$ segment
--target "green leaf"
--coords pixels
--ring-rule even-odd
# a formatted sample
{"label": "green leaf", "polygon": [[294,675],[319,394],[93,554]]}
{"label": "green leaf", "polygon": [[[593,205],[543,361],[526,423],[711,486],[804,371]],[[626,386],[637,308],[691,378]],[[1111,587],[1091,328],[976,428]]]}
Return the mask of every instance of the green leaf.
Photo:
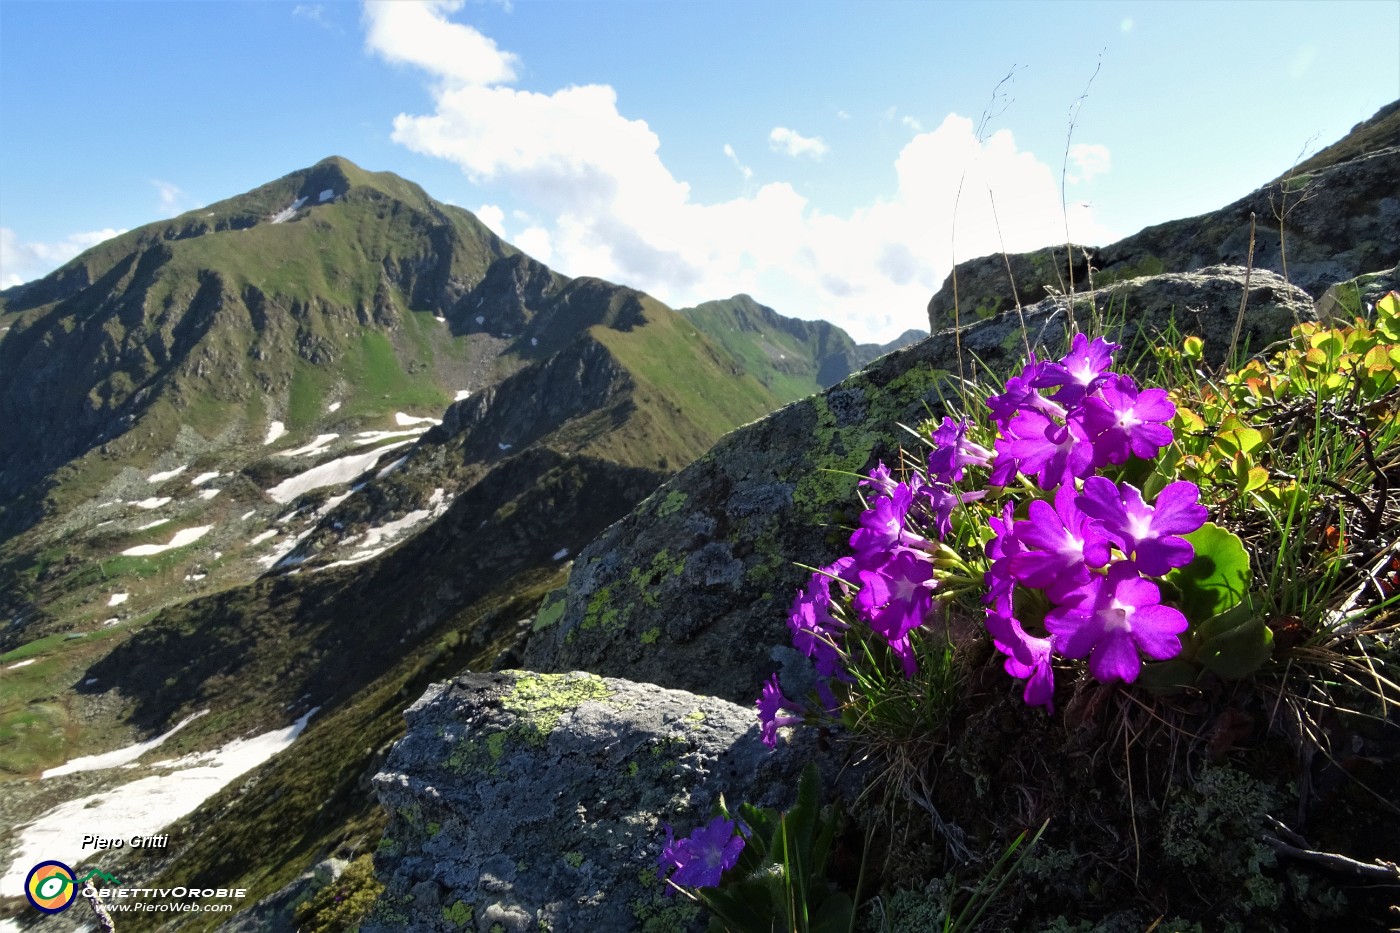
{"label": "green leaf", "polygon": [[1233,607],[1243,599],[1251,579],[1249,557],[1239,537],[1210,521],[1197,530],[1183,537],[1195,548],[1195,558],[1189,565],[1174,570],[1165,578],[1180,591],[1183,612],[1192,623],[1198,624]]}
{"label": "green leaf", "polygon": [[1193,657],[1201,666],[1226,679],[1239,679],[1258,671],[1272,655],[1273,634],[1262,618],[1256,600],[1248,599],[1231,610],[1206,621],[1197,632],[1198,646]]}
{"label": "green leaf", "polygon": [[1199,674],[1198,667],[1185,657],[1179,656],[1166,661],[1144,664],[1137,683],[1152,693],[1158,695],[1168,695],[1177,693],[1193,685]]}

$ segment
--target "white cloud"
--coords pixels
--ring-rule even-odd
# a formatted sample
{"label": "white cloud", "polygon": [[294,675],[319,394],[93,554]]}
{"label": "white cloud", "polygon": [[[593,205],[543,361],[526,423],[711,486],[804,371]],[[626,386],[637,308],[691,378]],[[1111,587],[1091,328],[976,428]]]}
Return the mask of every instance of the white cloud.
{"label": "white cloud", "polygon": [[850,114],[843,109],[837,111],[836,115],[839,119],[846,120],[850,120]]}
{"label": "white cloud", "polygon": [[[601,85],[571,86],[548,93],[456,82],[424,58],[416,62],[427,69],[434,102],[432,113],[396,117],[392,139],[411,150],[455,163],[471,180],[511,205],[522,230],[511,242],[565,274],[597,276],[645,290],[675,308],[745,291],[788,315],[831,320],[862,340],[887,341],[909,327],[927,327],[926,303],[948,272],[952,262],[1007,250],[1020,251],[1064,241],[1066,221],[1061,208],[1059,157],[1053,167],[1018,147],[1008,130],[979,142],[972,119],[950,114],[936,129],[913,136],[895,158],[895,188],[870,203],[843,214],[829,213],[784,182],[767,183],[730,200],[704,203],[661,162],[660,140],[645,121],[622,115],[614,89]],[[1069,208],[1070,236],[1078,242],[1101,243],[1114,239],[1082,204]],[[1085,179],[1107,159],[1106,150],[1087,145],[1075,167]],[[965,172],[965,181],[954,227],[954,199]],[[732,145],[723,153],[742,168]],[[994,194],[997,217],[993,218],[989,186]]]}
{"label": "white cloud", "polygon": [[340,31],[326,16],[326,8],[324,4],[316,3],[312,4],[298,3],[292,8],[292,17],[309,21],[323,28],[334,31]]}
{"label": "white cloud", "polygon": [[1073,183],[1086,181],[1111,169],[1111,154],[1107,147],[1100,144],[1072,144],[1068,152],[1070,165],[1072,169],[1068,176],[1068,180]]}
{"label": "white cloud", "polygon": [[923,128],[919,120],[911,116],[905,115],[901,120],[903,125],[917,132],[922,132]]}
{"label": "white cloud", "polygon": [[504,212],[499,206],[492,204],[483,204],[474,212],[478,219],[499,236],[506,237],[504,221],[505,217]]}
{"label": "white cloud", "polygon": [[827,144],[819,137],[805,137],[795,131],[785,127],[775,127],[769,134],[770,147],[776,151],[784,152],[792,157],[809,156],[819,159],[829,151]]}
{"label": "white cloud", "polygon": [[56,243],[22,242],[16,232],[8,228],[0,228],[0,288],[9,288],[43,276],[62,265],[85,250],[126,231],[111,229],[73,234]]}
{"label": "white cloud", "polygon": [[389,61],[423,68],[449,84],[474,86],[504,83],[515,79],[516,55],[499,50],[495,42],[469,26],[451,22],[445,16],[462,8],[464,0],[425,0],[421,3],[399,2],[395,0],[369,0],[364,7],[364,19],[367,30],[366,43],[369,49]]}
{"label": "white cloud", "polygon": [[181,213],[181,205],[187,198],[185,192],[174,184],[156,179],[152,179],[151,184],[157,189],[159,200],[159,210],[163,216],[172,217]]}
{"label": "white cloud", "polygon": [[751,167],[746,165],[741,162],[732,146],[726,143],[723,147],[723,152],[735,166],[746,181],[752,180],[753,172]]}
{"label": "white cloud", "polygon": [[1134,20],[1130,17],[1126,17],[1120,21],[1120,31],[1126,34],[1132,31],[1134,27]]}

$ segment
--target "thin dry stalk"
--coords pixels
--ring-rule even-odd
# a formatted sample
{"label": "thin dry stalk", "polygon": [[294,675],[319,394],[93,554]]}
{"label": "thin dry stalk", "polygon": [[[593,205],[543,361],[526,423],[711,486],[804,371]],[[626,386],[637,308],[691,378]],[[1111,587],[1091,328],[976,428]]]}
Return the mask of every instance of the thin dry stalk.
{"label": "thin dry stalk", "polygon": [[1072,254],[1073,246],[1069,228],[1067,200],[1067,177],[1068,161],[1072,147],[1072,138],[1083,103],[1087,98],[1093,82],[1102,67],[1103,52],[1101,51],[1094,71],[1081,94],[1071,106],[1069,126],[1062,164],[1061,187],[1062,213],[1065,229],[1069,286],[1067,293],[1068,297],[1068,315],[1070,328],[1072,333],[1077,331],[1073,308],[1074,288],[1073,259]]}
{"label": "thin dry stalk", "polygon": [[1010,261],[1004,244],[1004,240],[995,203],[994,194],[989,187],[988,192],[1002,255],[1007,271],[1013,297],[1020,324],[1024,347],[1028,360],[1031,355],[1031,345],[1029,340],[1028,329]]}
{"label": "thin dry stalk", "polygon": [[1250,284],[1254,256],[1256,227],[1255,222],[1255,213],[1251,210],[1250,219],[1250,231],[1244,287],[1228,353],[1224,365],[1228,367],[1234,365],[1235,354],[1245,315]]}

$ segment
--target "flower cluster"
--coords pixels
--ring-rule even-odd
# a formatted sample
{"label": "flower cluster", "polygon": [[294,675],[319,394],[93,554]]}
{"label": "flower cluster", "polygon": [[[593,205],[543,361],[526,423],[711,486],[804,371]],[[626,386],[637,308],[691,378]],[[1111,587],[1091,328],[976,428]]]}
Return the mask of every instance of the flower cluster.
{"label": "flower cluster", "polygon": [[737,863],[745,845],[742,826],[723,816],[716,816],[707,824],[698,828],[688,837],[676,839],[670,825],[665,826],[667,839],[658,861],[662,874],[671,870],[670,880],[674,885],[667,888],[666,894],[670,895],[677,885],[696,887],[711,887],[719,885],[722,874]]}
{"label": "flower cluster", "polygon": [[[852,621],[863,623],[893,652],[907,677],[918,671],[910,636],[931,616],[940,585],[949,582],[961,560],[942,543],[952,530],[957,509],[979,501],[992,535],[985,547],[986,626],[1009,674],[1027,681],[1024,696],[1029,705],[1053,706],[1052,655],[1087,660],[1090,674],[1101,681],[1135,681],[1143,657],[1162,660],[1178,655],[1188,622],[1179,610],[1163,603],[1155,578],[1193,561],[1193,547],[1181,536],[1201,527],[1208,515],[1193,482],[1170,482],[1149,506],[1138,487],[1100,475],[1103,469],[1154,458],[1174,437],[1168,423],[1176,412],[1163,389],[1140,389],[1133,378],[1110,371],[1116,344],[1079,335],[1060,360],[1031,360],[987,401],[997,433],[990,448],[976,442],[972,422],[945,417],[932,431],[927,465],[898,482],[882,462],[862,481],[867,507],[850,539],[852,554],[818,570],[794,599],[788,621],[794,646],[811,658],[821,678],[823,703],[832,710],[831,682],[850,682],[842,643]],[[776,676],[767,683],[757,703],[764,741],[773,746],[778,728],[799,721],[804,708],[782,695]],[[1002,492],[1015,484],[1040,491],[1018,520],[1015,502]],[[986,473],[986,489],[962,490],[973,470]]]}

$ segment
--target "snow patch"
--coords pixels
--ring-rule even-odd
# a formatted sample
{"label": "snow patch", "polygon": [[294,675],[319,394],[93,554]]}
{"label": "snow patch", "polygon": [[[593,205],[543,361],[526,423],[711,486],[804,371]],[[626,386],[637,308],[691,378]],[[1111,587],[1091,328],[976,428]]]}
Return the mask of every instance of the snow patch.
{"label": "snow patch", "polygon": [[186,464],[169,471],[154,473],[147,478],[150,483],[154,484],[163,482],[176,476],[188,469]]}
{"label": "snow patch", "polygon": [[470,390],[463,390],[458,390],[454,397],[454,401],[461,401],[470,397]]}
{"label": "snow patch", "polygon": [[338,411],[342,404],[339,400],[330,404],[327,408],[327,413],[333,413]]}
{"label": "snow patch", "polygon": [[275,529],[269,529],[257,535],[249,541],[249,546],[255,546],[275,537],[280,533]]}
{"label": "snow patch", "polygon": [[276,214],[270,219],[270,223],[275,224],[283,223],[293,218],[295,214],[305,203],[307,199],[304,196],[295,200],[291,206]]}
{"label": "snow patch", "polygon": [[326,189],[319,193],[318,203],[323,203],[334,198],[335,197],[335,193],[333,189]]}
{"label": "snow patch", "polygon": [[474,319],[478,325],[484,325],[484,316],[479,315]]}
{"label": "snow patch", "polygon": [[218,470],[201,474],[191,480],[191,485],[199,486],[222,475]]}
{"label": "snow patch", "polygon": [[563,548],[556,552],[552,557],[553,560],[558,561],[565,559],[569,553],[569,548]]}
{"label": "snow patch", "polygon": [[274,420],[269,424],[263,445],[266,446],[270,445],[287,433],[287,428],[283,422]]}
{"label": "snow patch", "polygon": [[338,438],[339,434],[320,434],[313,442],[295,450],[279,451],[278,455],[287,457],[308,456],[318,455],[326,450],[332,442]]}
{"label": "snow patch", "polygon": [[256,510],[250,510],[242,515],[239,520],[241,521],[245,521],[254,515]]}
{"label": "snow patch", "polygon": [[329,498],[315,513],[316,518],[322,518],[329,514],[332,510],[351,496],[353,491]]}
{"label": "snow patch", "polygon": [[163,518],[154,521],[142,526],[138,527],[137,531],[144,531],[167,523],[171,520],[167,518]]}
{"label": "snow patch", "polygon": [[105,753],[73,759],[60,766],[46,770],[40,775],[42,779],[78,772],[116,768],[134,761],[149,751],[159,746],[190,723],[210,711],[206,709],[188,716],[166,732],[151,739],[120,749]]}
{"label": "snow patch", "polygon": [[222,490],[221,488],[215,488],[202,491],[199,495],[199,498],[206,500],[211,500],[220,494]]}
{"label": "snow patch", "polygon": [[439,419],[435,419],[431,417],[417,417],[408,415],[402,412],[396,412],[395,417],[396,423],[401,426],[406,426],[419,424],[436,425],[441,423]]}
{"label": "snow patch", "polygon": [[447,323],[447,319],[443,316],[439,315],[435,315],[434,317],[437,322],[443,324]]}
{"label": "snow patch", "polygon": [[512,445],[508,443],[498,443],[498,446],[501,451],[507,451],[511,449]]}
{"label": "snow patch", "polygon": [[27,872],[40,859],[55,859],[77,865],[84,858],[83,838],[95,825],[115,838],[155,834],[170,823],[193,811],[213,794],[294,743],[317,710],[313,709],[288,727],[250,738],[235,740],[213,752],[169,762],[170,771],[128,783],[113,789],[73,800],[50,809],[19,830],[14,850],[15,857],[0,882],[0,896],[22,896]]}
{"label": "snow patch", "polygon": [[125,603],[129,598],[130,593],[115,593],[110,596],[108,607],[114,607]]}
{"label": "snow patch", "polygon": [[151,556],[170,550],[188,545],[200,539],[212,529],[212,525],[184,529],[176,533],[168,544],[160,545],[142,545],[129,548],[121,552],[123,556]]}
{"label": "snow patch", "polygon": [[538,347],[538,339],[532,336],[531,341],[531,347]]}
{"label": "snow patch", "polygon": [[184,577],[185,582],[196,582],[201,581],[207,577],[207,574],[200,573],[198,574],[189,574]]}
{"label": "snow patch", "polygon": [[157,498],[156,496],[142,501],[131,503],[138,507],[147,510],[158,508],[172,501],[170,497]]}
{"label": "snow patch", "polygon": [[386,467],[376,474],[376,478],[383,479],[403,464],[409,458],[405,456],[397,459]]}
{"label": "snow patch", "polygon": [[24,667],[35,663],[37,659],[32,659],[32,658],[17,662],[6,667],[7,670],[12,670]]}
{"label": "snow patch", "polygon": [[368,452],[340,458],[320,465],[283,481],[266,492],[278,504],[286,505],[304,493],[317,488],[349,482],[373,466],[385,452],[411,443],[411,441],[402,441],[380,447]]}
{"label": "snow patch", "polygon": [[354,445],[360,447],[384,440],[405,437],[416,437],[426,432],[430,426],[422,426],[400,431],[367,431],[357,433]]}

